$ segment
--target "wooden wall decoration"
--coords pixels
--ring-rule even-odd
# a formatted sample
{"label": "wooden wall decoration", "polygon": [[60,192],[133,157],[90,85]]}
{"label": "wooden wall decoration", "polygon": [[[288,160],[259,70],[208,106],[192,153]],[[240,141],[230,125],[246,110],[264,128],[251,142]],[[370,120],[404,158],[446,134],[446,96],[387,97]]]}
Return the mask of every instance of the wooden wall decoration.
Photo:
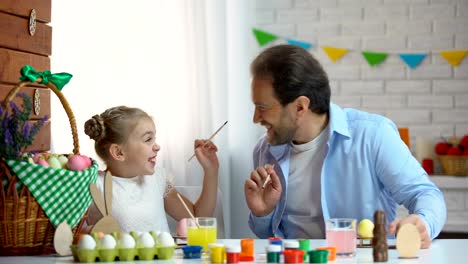
{"label": "wooden wall decoration", "polygon": [[[51,0],[0,0],[0,102],[2,102],[10,90],[19,82],[20,70],[23,66],[28,64],[39,71],[50,70],[50,57],[52,53],[52,27],[48,25],[51,21]],[[20,91],[25,93],[31,97],[33,105],[33,110],[30,122],[36,122],[47,114],[51,118],[50,92],[46,86],[37,84],[33,84]],[[50,119],[41,129],[29,150],[45,151],[50,150],[51,136]],[[22,103],[22,100],[14,100],[15,103]]]}

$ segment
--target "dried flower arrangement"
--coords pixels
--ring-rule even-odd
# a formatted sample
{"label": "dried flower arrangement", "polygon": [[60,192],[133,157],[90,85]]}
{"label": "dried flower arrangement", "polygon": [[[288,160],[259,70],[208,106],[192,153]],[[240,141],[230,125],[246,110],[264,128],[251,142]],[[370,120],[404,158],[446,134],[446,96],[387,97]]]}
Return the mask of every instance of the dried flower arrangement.
{"label": "dried flower arrangement", "polygon": [[10,111],[0,105],[0,157],[6,159],[20,159],[25,149],[33,143],[34,138],[43,124],[50,118],[47,115],[38,121],[31,125],[29,121],[32,108],[31,98],[27,95],[19,92],[17,96],[22,97],[23,101],[21,108],[11,101],[9,103]]}

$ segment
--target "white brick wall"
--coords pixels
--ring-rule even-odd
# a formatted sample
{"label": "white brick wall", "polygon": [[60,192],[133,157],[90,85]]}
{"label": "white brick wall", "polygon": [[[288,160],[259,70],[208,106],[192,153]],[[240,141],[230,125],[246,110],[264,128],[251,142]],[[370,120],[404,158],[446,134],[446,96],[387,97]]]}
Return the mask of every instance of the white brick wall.
{"label": "white brick wall", "polygon": [[[352,107],[385,115],[392,119],[397,125],[409,127],[412,142],[417,136],[439,139],[441,135],[445,137],[468,135],[468,57],[457,68],[453,67],[437,53],[443,50],[468,49],[468,0],[273,0],[256,0],[256,27],[283,36],[311,42],[315,46],[309,51],[321,61],[331,81],[333,101],[345,107]],[[449,220],[446,225],[450,231],[464,221],[464,230],[468,233],[468,193],[444,189],[449,206]],[[417,69],[410,69],[396,56],[400,52],[423,52],[429,54]],[[366,50],[388,52],[390,56],[380,65],[371,68],[359,53]],[[332,63],[320,47],[325,45],[351,49],[349,53],[336,63]]]}
{"label": "white brick wall", "polygon": [[[468,0],[272,0],[256,0],[256,27],[284,37],[288,37],[311,42],[315,46],[309,51],[321,61],[333,84],[332,100],[347,106],[374,111],[388,116],[394,120],[398,126],[409,126],[412,142],[418,136],[434,135],[434,140],[441,136],[460,136],[468,132],[464,130],[468,125],[468,57],[455,69],[437,53],[443,50],[468,49]],[[429,54],[419,67],[410,70],[398,57],[398,52],[423,52]],[[380,65],[371,68],[359,53],[366,50],[388,52],[390,56]],[[349,53],[336,63],[332,63],[320,47],[327,45],[351,49]]]}

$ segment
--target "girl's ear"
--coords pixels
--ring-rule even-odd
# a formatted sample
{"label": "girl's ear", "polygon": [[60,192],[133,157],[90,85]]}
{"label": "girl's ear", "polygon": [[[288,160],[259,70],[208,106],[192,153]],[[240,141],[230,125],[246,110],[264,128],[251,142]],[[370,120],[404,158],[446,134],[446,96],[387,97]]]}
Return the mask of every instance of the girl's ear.
{"label": "girl's ear", "polygon": [[123,161],[125,160],[125,156],[124,155],[122,146],[118,144],[111,144],[111,146],[109,148],[109,153],[112,158],[113,159],[117,161]]}

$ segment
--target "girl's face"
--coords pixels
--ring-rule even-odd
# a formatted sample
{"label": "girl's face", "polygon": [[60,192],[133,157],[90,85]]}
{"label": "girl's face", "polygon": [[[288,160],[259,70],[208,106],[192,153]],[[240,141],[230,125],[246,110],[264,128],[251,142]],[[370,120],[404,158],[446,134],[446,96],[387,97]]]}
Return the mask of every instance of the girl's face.
{"label": "girl's face", "polygon": [[125,166],[127,171],[135,176],[152,175],[154,172],[154,168],[156,164],[156,160],[157,154],[160,149],[160,147],[155,141],[156,132],[155,125],[152,119],[148,118],[144,118],[137,122],[135,127],[129,136],[127,141],[123,146],[123,150],[125,154]]}

